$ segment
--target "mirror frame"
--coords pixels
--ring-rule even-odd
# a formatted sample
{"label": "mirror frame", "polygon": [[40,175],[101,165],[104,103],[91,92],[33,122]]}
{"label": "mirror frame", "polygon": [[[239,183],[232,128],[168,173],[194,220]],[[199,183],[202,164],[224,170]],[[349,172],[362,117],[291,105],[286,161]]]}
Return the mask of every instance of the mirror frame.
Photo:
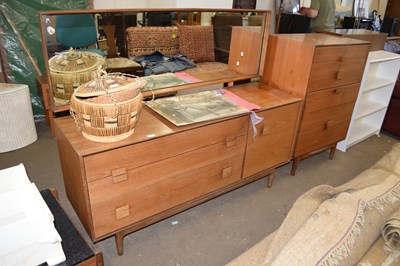
{"label": "mirror frame", "polygon": [[222,84],[227,83],[229,87],[236,81],[257,78],[259,78],[263,72],[265,58],[267,47],[267,41],[270,30],[271,10],[243,9],[230,9],[208,8],[136,8],[134,9],[98,9],[76,10],[63,10],[43,11],[39,12],[39,21],[41,33],[42,45],[44,59],[48,85],[48,92],[53,112],[61,112],[69,110],[70,106],[69,104],[61,105],[56,105],[54,100],[48,61],[49,59],[45,31],[45,23],[43,20],[43,16],[48,16],[66,14],[80,14],[119,13],[132,13],[155,12],[206,12],[247,13],[249,14],[255,12],[260,15],[263,15],[261,30],[261,49],[258,62],[258,69],[257,73],[251,74],[240,74],[197,82],[159,89],[155,91],[146,91],[142,93],[145,98],[154,94],[161,95],[176,92],[182,90],[190,89],[217,84]]}

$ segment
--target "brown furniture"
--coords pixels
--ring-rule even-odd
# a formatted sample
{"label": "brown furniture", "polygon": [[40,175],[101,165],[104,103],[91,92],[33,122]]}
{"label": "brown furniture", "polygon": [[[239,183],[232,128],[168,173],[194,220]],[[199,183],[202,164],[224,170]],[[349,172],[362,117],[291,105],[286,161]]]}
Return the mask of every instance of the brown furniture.
{"label": "brown furniture", "polygon": [[370,42],[370,51],[383,50],[384,48],[385,42],[388,34],[364,29],[332,29],[334,30],[326,31],[320,31],[320,33],[332,34],[333,35],[342,37],[358,39],[358,40],[362,40]]}
{"label": "brown furniture", "polygon": [[56,135],[67,196],[91,238],[95,242],[110,236],[115,236],[118,254],[123,254],[123,239],[125,235],[205,201],[260,178],[269,176],[268,187],[273,184],[274,168],[290,161],[300,108],[300,99],[278,90],[272,89],[257,83],[234,86],[230,90],[247,101],[260,105],[257,115],[263,117],[264,121],[256,126],[258,132],[254,137],[249,114],[177,127],[146,107],[142,111],[133,135],[125,140],[108,144],[97,143],[87,140],[77,130],[72,117],[56,118]]}
{"label": "brown furniture", "polygon": [[[388,0],[385,12],[385,17],[388,18],[399,18],[400,20],[400,2],[396,0]],[[397,29],[396,36],[400,36],[400,26],[398,25],[397,24]]]}
{"label": "brown furniture", "polygon": [[369,49],[369,43],[355,39],[345,38],[340,38],[326,34],[282,34],[269,36],[266,68],[262,76],[261,81],[272,87],[288,92],[304,99],[304,104],[302,108],[302,116],[293,157],[292,174],[293,176],[300,160],[329,149],[330,153],[330,159],[332,159],[335,151],[337,142],[344,139],[346,135],[354,106],[358,93]]}
{"label": "brown furniture", "polygon": [[399,117],[400,111],[400,76],[399,74],[391,97],[386,114],[383,122],[382,129],[383,129],[388,132],[397,136],[398,137],[400,137],[400,121]]}

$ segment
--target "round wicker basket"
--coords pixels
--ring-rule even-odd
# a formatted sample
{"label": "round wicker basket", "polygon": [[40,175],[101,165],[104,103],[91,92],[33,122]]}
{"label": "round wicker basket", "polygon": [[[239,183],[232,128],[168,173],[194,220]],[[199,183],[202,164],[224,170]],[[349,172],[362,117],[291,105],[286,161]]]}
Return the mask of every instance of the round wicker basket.
{"label": "round wicker basket", "polygon": [[119,73],[108,74],[101,72],[97,78],[82,85],[73,93],[71,100],[71,107],[70,111],[75,120],[77,126],[81,131],[84,137],[92,141],[99,142],[115,142],[124,139],[133,134],[136,123],[142,106],[142,95],[139,89],[146,84],[145,80]]}
{"label": "round wicker basket", "polygon": [[61,104],[68,104],[75,89],[79,86],[93,79],[93,74],[100,65],[105,65],[105,59],[101,56],[92,52],[82,52],[71,49],[66,52],[61,53],[54,56],[49,60],[49,66],[52,88],[53,93],[56,103]]}

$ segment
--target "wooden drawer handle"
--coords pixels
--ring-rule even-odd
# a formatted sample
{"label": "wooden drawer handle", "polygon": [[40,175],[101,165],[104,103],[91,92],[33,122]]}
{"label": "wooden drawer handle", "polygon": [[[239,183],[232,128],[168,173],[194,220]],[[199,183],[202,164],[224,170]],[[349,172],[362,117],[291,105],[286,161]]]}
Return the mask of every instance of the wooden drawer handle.
{"label": "wooden drawer handle", "polygon": [[236,145],[236,136],[228,136],[227,138],[226,136],[225,144],[226,148],[232,147],[232,146]]}
{"label": "wooden drawer handle", "polygon": [[115,209],[116,219],[118,220],[129,216],[130,214],[130,212],[129,205],[126,205]]}
{"label": "wooden drawer handle", "polygon": [[226,167],[228,168],[224,168],[222,171],[222,178],[226,178],[232,175],[232,167]]}
{"label": "wooden drawer handle", "polygon": [[120,168],[112,170],[112,177],[114,185],[116,183],[118,183],[124,181],[128,179],[127,176],[126,168],[125,167],[121,167],[123,168]]}
{"label": "wooden drawer handle", "polygon": [[343,70],[339,70],[336,75],[336,79],[339,80],[340,80],[344,77],[343,76],[344,71]]}
{"label": "wooden drawer handle", "polygon": [[271,129],[272,127],[269,123],[268,125],[264,125],[262,131],[262,135],[265,136],[270,134],[271,133]]}
{"label": "wooden drawer handle", "polygon": [[340,56],[342,57],[339,57],[337,61],[341,61],[342,62],[347,60],[349,58],[345,56]]}
{"label": "wooden drawer handle", "polygon": [[325,125],[325,129],[329,129],[330,128],[334,125],[334,121],[332,120],[328,121]]}

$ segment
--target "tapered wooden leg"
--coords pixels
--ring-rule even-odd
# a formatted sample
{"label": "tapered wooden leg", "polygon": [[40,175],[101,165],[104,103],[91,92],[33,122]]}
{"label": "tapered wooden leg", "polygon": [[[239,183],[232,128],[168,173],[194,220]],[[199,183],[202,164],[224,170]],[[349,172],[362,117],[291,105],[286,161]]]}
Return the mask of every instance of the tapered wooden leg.
{"label": "tapered wooden leg", "polygon": [[274,171],[268,175],[268,179],[267,186],[269,188],[273,187],[272,186],[275,174],[275,171]]}
{"label": "tapered wooden leg", "polygon": [[115,234],[115,238],[117,250],[118,255],[121,256],[123,255],[123,241],[125,234],[123,234],[120,232]]}
{"label": "tapered wooden leg", "polygon": [[294,176],[297,169],[297,166],[301,158],[299,157],[297,157],[293,159],[293,161],[291,171],[291,175]]}
{"label": "tapered wooden leg", "polygon": [[332,160],[334,156],[336,149],[336,145],[330,149],[330,152],[329,159]]}

